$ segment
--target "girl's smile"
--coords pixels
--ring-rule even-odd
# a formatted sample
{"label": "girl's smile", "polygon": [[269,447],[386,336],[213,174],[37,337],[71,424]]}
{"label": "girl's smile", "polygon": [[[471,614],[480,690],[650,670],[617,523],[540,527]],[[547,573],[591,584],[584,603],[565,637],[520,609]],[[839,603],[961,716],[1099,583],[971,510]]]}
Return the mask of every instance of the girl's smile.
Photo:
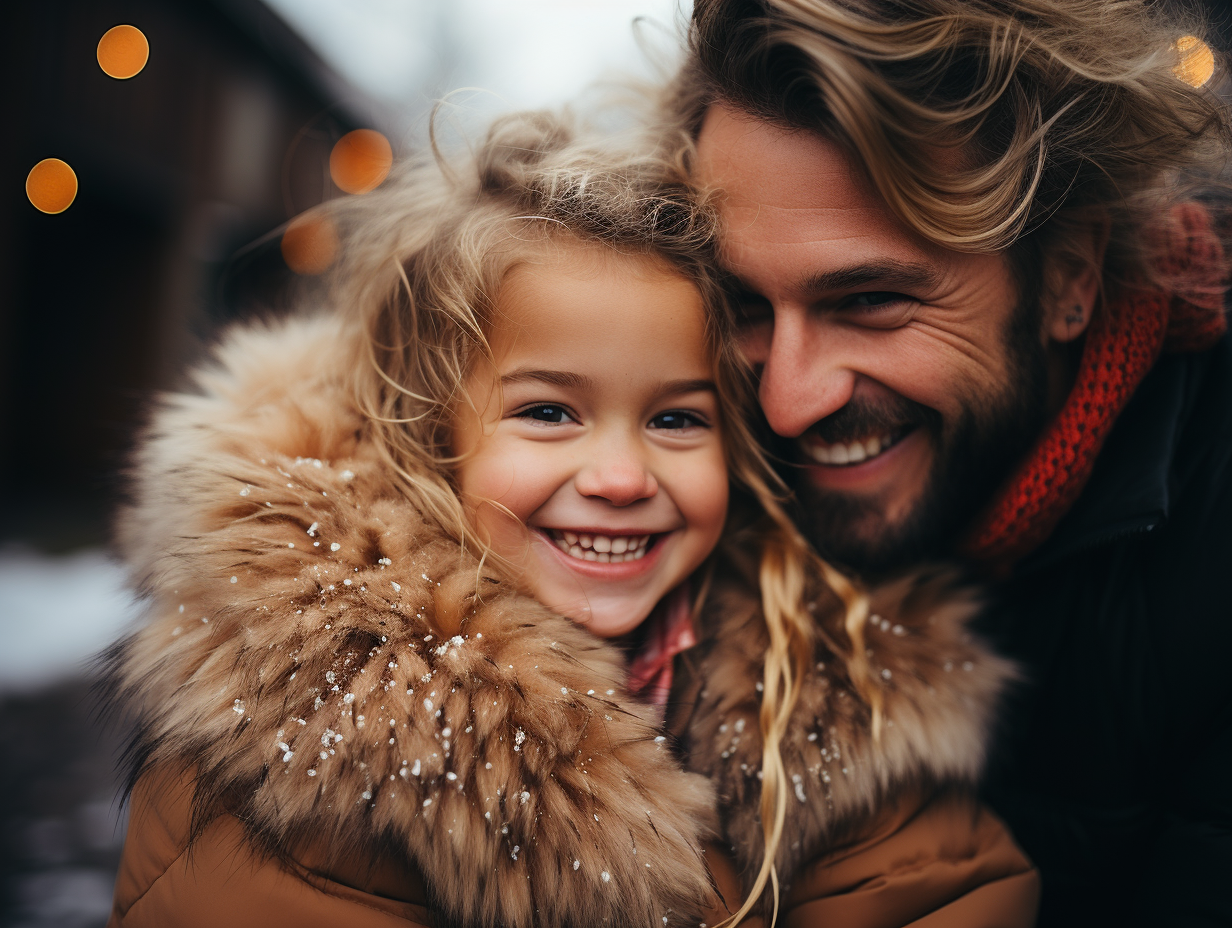
{"label": "girl's smile", "polygon": [[600,563],[621,563],[639,560],[645,555],[655,534],[606,534],[601,531],[579,529],[575,531],[548,529],[545,533],[559,548],[573,558]]}
{"label": "girl's smile", "polygon": [[536,598],[605,637],[624,634],[643,621],[658,602],[702,563],[717,541],[725,518],[728,494],[727,475],[702,299],[693,284],[656,258],[626,255],[570,241],[557,244],[540,259],[515,266],[504,279],[489,340],[495,364],[480,360],[466,382],[469,403],[459,403],[454,430],[460,488],[479,530],[496,552],[520,569],[523,583]]}

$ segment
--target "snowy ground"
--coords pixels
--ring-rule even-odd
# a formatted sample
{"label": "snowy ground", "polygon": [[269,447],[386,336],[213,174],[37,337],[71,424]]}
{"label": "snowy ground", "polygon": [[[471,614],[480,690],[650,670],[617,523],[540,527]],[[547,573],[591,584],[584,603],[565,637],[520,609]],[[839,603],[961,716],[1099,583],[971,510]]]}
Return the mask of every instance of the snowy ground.
{"label": "snowy ground", "polygon": [[124,587],[122,572],[99,549],[61,556],[49,556],[26,549],[0,548],[0,727],[4,740],[4,761],[0,765],[0,926],[27,928],[102,928],[108,916],[116,866],[124,835],[124,819],[117,800],[119,782],[115,765],[123,742],[123,723],[102,718],[91,684],[90,660],[137,619],[138,606]]}
{"label": "snowy ground", "polygon": [[0,642],[0,694],[27,691],[55,682],[75,678],[88,671],[90,659],[118,637],[139,613],[133,597],[125,588],[123,571],[100,550],[89,550],[69,555],[51,556],[20,548],[0,549]]}

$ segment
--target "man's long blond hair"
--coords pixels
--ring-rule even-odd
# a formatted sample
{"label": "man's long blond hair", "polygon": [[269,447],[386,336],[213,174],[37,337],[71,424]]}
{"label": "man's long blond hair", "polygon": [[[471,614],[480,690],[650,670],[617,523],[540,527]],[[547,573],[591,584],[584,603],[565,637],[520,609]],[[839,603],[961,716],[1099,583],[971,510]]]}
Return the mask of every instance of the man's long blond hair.
{"label": "man's long blond hair", "polygon": [[[748,424],[756,409],[749,371],[736,350],[723,290],[712,268],[716,224],[708,204],[697,200],[686,183],[680,140],[650,133],[625,140],[591,140],[576,134],[567,118],[532,112],[498,120],[474,150],[452,159],[439,152],[403,167],[380,191],[331,205],[330,213],[347,245],[334,281],[334,301],[355,316],[363,331],[352,388],[374,444],[403,492],[427,515],[490,563],[502,563],[472,528],[457,489],[450,428],[459,405],[470,401],[462,387],[473,362],[491,356],[488,340],[504,276],[521,261],[532,260],[553,244],[581,243],[662,261],[697,286],[707,310],[706,331],[714,365],[724,449],[734,491],[754,503],[762,548],[760,582],[768,638],[760,726],[764,745],[761,807],[766,840],[764,858],[742,916],[775,877],[773,866],[785,815],[788,783],[779,748],[814,649],[813,619],[805,609],[806,595],[829,583],[847,606],[855,684],[871,694],[862,641],[862,594],[813,554],[781,506],[784,489],[764,458]],[[707,586],[704,568],[695,610],[700,611]]]}
{"label": "man's long blond hair", "polygon": [[[783,128],[813,132],[841,147],[903,224],[928,241],[958,251],[1007,254],[1020,286],[1048,288],[1049,269],[1089,262],[1092,227],[1109,230],[1102,272],[1104,294],[1142,285],[1184,288],[1183,270],[1168,280],[1153,259],[1166,244],[1169,207],[1196,194],[1206,195],[1225,236],[1229,187],[1224,178],[1232,135],[1228,112],[1215,90],[1228,84],[1218,52],[1215,78],[1204,88],[1192,87],[1178,75],[1185,35],[1203,35],[1202,23],[1164,16],[1160,5],[1134,0],[695,0],[687,61],[663,98],[664,138],[679,140],[679,159],[687,165],[709,107],[719,102]],[[786,532],[765,547],[762,593],[772,638],[766,664],[762,724],[767,758],[761,817],[768,849],[778,844],[786,790],[773,763],[774,733],[783,731],[816,632],[798,621],[799,580],[811,571],[825,578],[846,604],[851,678],[869,709],[875,734],[880,726],[879,690],[869,676],[860,631],[867,601],[843,576],[792,547],[799,542]],[[742,916],[775,875],[769,850]]]}
{"label": "man's long blond hair", "polygon": [[1184,81],[1186,48],[1206,31],[1200,21],[1182,18],[1177,6],[1133,0],[695,0],[689,59],[675,85],[670,117],[695,136],[708,106],[719,100],[778,125],[815,132],[841,146],[905,225],[933,243],[958,251],[997,253],[1020,243],[1071,261],[1079,261],[1093,223],[1110,229],[1103,269],[1106,289],[1149,283],[1171,206],[1183,199],[1214,194],[1218,211],[1227,209],[1226,169],[1232,136],[1227,105],[1217,95],[1230,90],[1224,57],[1214,49],[1215,75],[1200,88]]}

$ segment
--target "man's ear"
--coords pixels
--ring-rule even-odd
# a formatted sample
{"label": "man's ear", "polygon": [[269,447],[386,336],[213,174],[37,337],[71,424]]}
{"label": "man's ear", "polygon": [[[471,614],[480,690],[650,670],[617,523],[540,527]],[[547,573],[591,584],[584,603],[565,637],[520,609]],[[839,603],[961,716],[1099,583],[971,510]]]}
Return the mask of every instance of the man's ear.
{"label": "man's ear", "polygon": [[1103,262],[1110,229],[1107,220],[1092,223],[1065,242],[1065,247],[1056,249],[1046,261],[1048,284],[1043,315],[1043,334],[1045,341],[1064,343],[1074,341],[1086,331],[1102,293]]}

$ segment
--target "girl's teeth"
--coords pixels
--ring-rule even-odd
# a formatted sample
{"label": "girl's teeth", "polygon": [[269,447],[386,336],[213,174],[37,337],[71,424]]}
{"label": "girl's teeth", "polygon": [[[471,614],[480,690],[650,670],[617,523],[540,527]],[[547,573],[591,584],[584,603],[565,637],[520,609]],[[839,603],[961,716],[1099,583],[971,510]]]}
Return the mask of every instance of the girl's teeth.
{"label": "girl's teeth", "polygon": [[622,563],[627,561],[638,560],[645,556],[651,535],[633,536],[611,536],[584,534],[560,530],[550,530],[549,535],[559,549],[574,558],[602,563]]}

